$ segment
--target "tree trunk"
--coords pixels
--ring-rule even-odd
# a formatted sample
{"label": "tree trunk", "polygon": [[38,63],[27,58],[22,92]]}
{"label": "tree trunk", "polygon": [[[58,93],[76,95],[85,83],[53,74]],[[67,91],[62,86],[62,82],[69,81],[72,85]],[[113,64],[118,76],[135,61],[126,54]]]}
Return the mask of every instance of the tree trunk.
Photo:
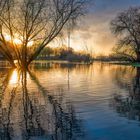
{"label": "tree trunk", "polygon": [[139,62],[140,62],[140,52],[138,52],[136,53],[137,57],[136,61]]}
{"label": "tree trunk", "polygon": [[14,62],[8,61],[13,68],[16,68],[16,66]]}

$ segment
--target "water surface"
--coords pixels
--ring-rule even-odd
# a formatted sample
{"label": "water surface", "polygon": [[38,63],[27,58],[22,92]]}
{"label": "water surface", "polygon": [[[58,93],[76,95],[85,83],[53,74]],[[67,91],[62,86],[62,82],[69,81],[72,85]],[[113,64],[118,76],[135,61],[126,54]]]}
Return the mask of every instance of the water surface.
{"label": "water surface", "polygon": [[32,66],[30,70],[26,72],[22,72],[17,70],[13,70],[7,67],[2,63],[0,67],[0,140],[139,140],[140,138],[140,69],[129,66],[111,64],[95,63],[92,65],[83,65],[46,63],[38,63]]}

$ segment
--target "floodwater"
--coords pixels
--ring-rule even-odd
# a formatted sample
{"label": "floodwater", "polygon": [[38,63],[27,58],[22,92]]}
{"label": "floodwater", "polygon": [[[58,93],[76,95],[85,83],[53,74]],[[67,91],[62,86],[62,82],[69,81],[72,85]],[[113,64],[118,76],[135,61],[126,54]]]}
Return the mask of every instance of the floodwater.
{"label": "floodwater", "polygon": [[6,68],[2,63],[0,67],[0,140],[140,140],[140,69],[129,66],[101,63],[95,63],[91,65],[58,64],[41,62],[43,63],[37,63],[33,65],[28,72],[23,72]]}

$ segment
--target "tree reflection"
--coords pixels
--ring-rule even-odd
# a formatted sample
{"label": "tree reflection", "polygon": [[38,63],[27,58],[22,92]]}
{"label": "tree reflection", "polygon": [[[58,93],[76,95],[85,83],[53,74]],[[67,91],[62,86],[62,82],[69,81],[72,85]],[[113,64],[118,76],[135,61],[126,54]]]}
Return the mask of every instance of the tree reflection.
{"label": "tree reflection", "polygon": [[3,140],[11,140],[11,139],[13,135],[13,130],[11,120],[11,115],[13,108],[13,104],[12,104],[16,94],[16,92],[18,85],[11,90],[10,94],[9,105],[8,103],[7,108],[3,107],[2,104],[2,100],[6,89],[8,85],[8,83],[12,75],[13,69],[11,71],[10,69],[7,75],[6,75],[2,73],[2,77],[3,77],[5,78],[1,79],[1,84],[2,82],[0,89],[1,87],[0,96],[1,94],[0,103],[0,139]]}
{"label": "tree reflection", "polygon": [[74,108],[72,105],[73,104],[66,103],[64,108],[63,101],[63,93],[60,93],[59,96],[54,96],[49,93],[45,88],[44,89],[35,75],[29,71],[30,76],[34,79],[34,81],[44,96],[49,103],[50,104],[51,104],[52,109],[51,120],[48,120],[51,124],[53,128],[52,128],[55,132],[51,137],[52,140],[72,140],[77,139],[77,133],[79,137],[80,136],[83,135],[81,127],[81,120],[77,120]]}
{"label": "tree reflection", "polygon": [[[140,121],[140,68],[136,68],[132,71],[127,72],[128,69],[124,69],[127,71],[124,71],[123,75],[120,75],[124,77],[120,78],[118,75],[120,74],[117,74],[117,77],[119,78],[115,78],[114,77],[115,81],[119,87],[125,89],[125,91],[128,91],[128,93],[127,97],[122,95],[123,94],[115,94],[112,100],[111,101],[110,106],[114,108],[120,115],[132,120],[136,120]],[[131,79],[131,81],[127,80],[127,79],[128,78],[124,79],[126,73],[129,79],[130,79],[129,74],[131,73],[131,77],[133,77],[133,79]],[[132,76],[134,74],[135,72],[135,76]]]}
{"label": "tree reflection", "polygon": [[[12,71],[9,71],[3,80],[6,82],[1,82],[3,87],[1,91],[0,91],[2,95],[0,99],[0,139],[4,140],[19,139],[24,139],[28,140],[34,137],[39,137],[40,139],[61,140],[76,140],[80,136],[84,134],[81,128],[81,120],[77,119],[75,111],[73,106],[70,101],[66,101],[63,97],[63,90],[59,91],[56,96],[50,92],[42,86],[36,76],[31,72],[22,71],[18,72],[18,84],[12,86],[8,84],[12,76]],[[32,83],[33,81],[38,89],[32,90],[31,91],[30,87],[28,83],[28,78],[32,79]]]}

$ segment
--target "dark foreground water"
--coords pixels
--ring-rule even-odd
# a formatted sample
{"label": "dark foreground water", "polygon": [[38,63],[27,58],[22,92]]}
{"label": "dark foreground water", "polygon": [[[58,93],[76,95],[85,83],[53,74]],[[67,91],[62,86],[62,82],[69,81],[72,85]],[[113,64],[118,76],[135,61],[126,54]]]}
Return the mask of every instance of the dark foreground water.
{"label": "dark foreground water", "polygon": [[95,63],[92,65],[71,65],[65,64],[43,63],[38,63],[27,72],[23,72],[2,67],[0,67],[0,140],[140,140],[140,70],[129,66]]}

